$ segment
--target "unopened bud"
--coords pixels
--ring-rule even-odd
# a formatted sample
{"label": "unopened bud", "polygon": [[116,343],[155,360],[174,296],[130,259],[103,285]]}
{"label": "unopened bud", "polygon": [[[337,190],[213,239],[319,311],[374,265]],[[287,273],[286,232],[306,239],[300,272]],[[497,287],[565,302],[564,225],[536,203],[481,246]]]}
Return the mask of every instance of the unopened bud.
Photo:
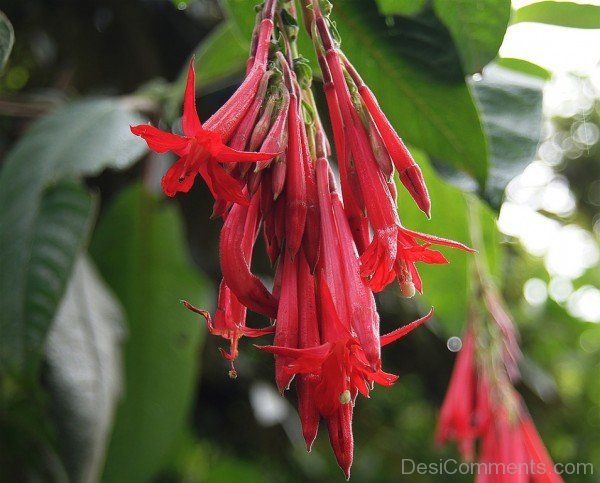
{"label": "unopened bud", "polygon": [[349,390],[347,389],[340,394],[339,399],[340,403],[343,404],[347,404],[351,402],[351,394]]}
{"label": "unopened bud", "polygon": [[402,280],[404,281],[400,281],[400,288],[402,296],[406,298],[411,298],[415,295],[416,291],[416,289],[414,283],[410,280]]}

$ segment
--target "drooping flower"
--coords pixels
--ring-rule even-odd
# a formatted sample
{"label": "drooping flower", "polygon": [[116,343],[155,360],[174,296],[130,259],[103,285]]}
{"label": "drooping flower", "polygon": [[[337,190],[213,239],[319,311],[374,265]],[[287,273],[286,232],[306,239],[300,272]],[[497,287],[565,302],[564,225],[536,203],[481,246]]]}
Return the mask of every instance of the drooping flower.
{"label": "drooping flower", "polygon": [[[516,329],[508,313],[504,310],[493,286],[481,273],[481,268],[478,264],[479,286],[483,300],[474,301],[462,348],[456,360],[447,392],[440,412],[436,437],[438,445],[452,439],[457,442],[463,459],[469,461],[475,459],[475,443],[479,440],[477,483],[502,483],[506,482],[525,483],[559,483],[563,480],[554,471],[554,467],[521,397],[512,384],[519,378],[517,362],[520,352],[518,348]],[[479,316],[475,307],[478,302],[489,311],[489,316]]]}
{"label": "drooping flower", "polygon": [[[348,478],[353,457],[352,415],[358,393],[368,396],[374,385],[391,386],[398,377],[382,370],[381,349],[427,321],[432,314],[382,336],[374,294],[397,278],[406,297],[422,289],[415,262],[446,263],[445,256],[429,247],[434,244],[469,250],[462,244],[409,230],[401,225],[397,210],[397,195],[393,177],[394,169],[421,209],[429,216],[430,202],[421,172],[362,80],[332,38],[329,27],[319,8],[328,2],[307,1],[313,8],[305,18],[315,41],[333,130],[341,193],[328,159],[332,153],[311,89],[311,73],[304,59],[296,57],[295,3],[265,0],[257,16],[244,81],[230,99],[202,125],[196,113],[193,64],[189,69],[185,93],[181,135],[165,132],[148,125],[131,127],[133,133],[144,138],[154,152],[174,152],[179,158],[162,179],[166,195],[189,190],[199,172],[215,197],[212,218],[223,218],[219,250],[222,278],[215,317],[186,303],[186,307],[204,316],[210,333],[229,340],[229,350],[221,349],[222,356],[231,363],[232,378],[240,339],[275,333],[273,344],[260,348],[275,355],[275,381],[282,394],[294,381],[304,438],[309,451],[316,436],[321,418],[325,420],[335,457]],[[261,231],[274,272],[272,289],[252,272],[254,247]],[[269,324],[257,329],[246,326],[247,309],[271,319]]]}
{"label": "drooping flower", "polygon": [[[399,170],[401,179],[422,209],[429,215],[430,202],[420,170],[380,109],[373,95],[366,87],[354,69],[350,68],[349,76],[345,76],[344,69],[351,66],[340,51],[330,31],[329,23],[315,4],[315,28],[323,49],[317,52],[320,64],[337,147],[343,196],[348,205],[347,211],[357,245],[361,248],[361,273],[369,282],[373,291],[380,291],[397,277],[402,289],[414,283],[415,288],[421,292],[422,284],[415,265],[417,261],[428,263],[447,263],[446,259],[440,253],[428,248],[431,244],[443,245],[468,251],[473,251],[461,243],[412,231],[401,225],[396,206],[395,196],[387,182],[391,175],[386,159],[391,159]],[[360,212],[366,212],[365,217],[373,230],[373,239],[366,243],[367,230]],[[352,73],[360,85],[366,100],[365,105],[352,80]],[[378,155],[377,150],[383,151],[384,156]],[[353,97],[351,87],[357,91]],[[416,240],[422,240],[425,244],[419,244]]]}
{"label": "drooping flower", "polygon": [[220,163],[250,163],[272,159],[279,153],[260,153],[239,151],[225,145],[221,133],[203,127],[197,114],[195,102],[195,73],[194,75],[193,59],[190,63],[184,99],[184,108],[182,120],[183,136],[159,130],[151,125],[131,126],[132,133],[143,138],[151,149],[158,153],[171,151],[180,157],[169,169],[162,179],[162,187],[166,195],[173,196],[178,192],[188,192],[192,186],[197,174],[201,175],[215,198],[248,205],[247,197],[243,195],[241,185],[225,171]]}
{"label": "drooping flower", "polygon": [[[272,353],[286,364],[280,368],[283,380],[290,381],[296,374],[303,378],[303,386],[298,387],[299,392],[309,388],[312,401],[306,401],[300,393],[299,397],[304,403],[304,417],[301,419],[309,448],[316,434],[315,415],[317,411],[327,422],[331,442],[337,461],[348,478],[352,461],[352,432],[351,427],[352,409],[343,406],[352,406],[359,392],[367,398],[374,383],[384,386],[391,386],[399,377],[377,369],[372,368],[355,334],[339,319],[333,299],[324,276],[320,275],[318,279],[318,313],[321,330],[321,345],[296,349],[288,346],[257,346],[261,350]],[[382,346],[392,343],[426,322],[432,315],[432,311],[424,317],[381,337],[380,342]]]}
{"label": "drooping flower", "polygon": [[229,351],[219,347],[222,357],[231,362],[231,369],[228,375],[232,378],[237,378],[237,373],[235,369],[234,362],[238,355],[238,348],[239,340],[244,336],[254,338],[274,333],[275,328],[271,326],[263,328],[251,328],[246,326],[246,316],[247,308],[241,304],[227,286],[223,280],[220,286],[216,313],[214,321],[208,311],[196,308],[187,301],[182,301],[185,307],[205,318],[209,332],[213,335],[218,336],[230,341],[230,347]]}

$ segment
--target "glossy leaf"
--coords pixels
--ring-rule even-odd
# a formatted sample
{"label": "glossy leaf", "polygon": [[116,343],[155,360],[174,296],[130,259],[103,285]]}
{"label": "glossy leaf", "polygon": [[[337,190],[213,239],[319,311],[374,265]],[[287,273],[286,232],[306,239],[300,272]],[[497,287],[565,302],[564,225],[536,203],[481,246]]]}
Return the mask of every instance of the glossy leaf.
{"label": "glossy leaf", "polygon": [[449,29],[458,49],[465,72],[470,73],[480,72],[486,64],[495,58],[502,42],[510,19],[510,0],[434,0],[433,5],[436,13]]}
{"label": "glossy leaf", "polygon": [[95,268],[87,256],[80,256],[76,263],[72,276],[49,333],[45,351],[47,364],[46,380],[49,387],[52,409],[58,432],[63,462],[72,482],[98,482],[103,464],[107,440],[110,433],[116,404],[121,392],[121,344],[124,337],[124,318],[119,304],[100,278]]}
{"label": "glossy leaf", "polygon": [[552,74],[548,70],[538,65],[522,59],[514,58],[496,58],[495,64],[501,67],[546,80],[551,80]]}
{"label": "glossy leaf", "polygon": [[[78,204],[81,220],[69,211],[72,207],[67,203],[53,207],[54,213],[44,207],[42,198],[46,188],[65,176],[96,174],[106,167],[125,168],[138,159],[145,150],[144,143],[129,134],[129,125],[144,121],[117,100],[104,99],[78,102],[67,105],[34,123],[6,157],[0,176],[0,276],[0,331],[3,335],[0,339],[0,364],[16,376],[22,375],[26,368],[30,376],[35,373],[46,334],[64,289],[76,252],[70,244],[74,241],[81,243],[84,224],[82,203]],[[55,245],[40,255],[52,259],[56,250],[64,255],[52,261],[51,268],[56,281],[46,286],[53,294],[30,305],[35,288],[31,279],[39,269],[41,278],[46,275],[46,270],[35,267],[36,251],[39,241],[35,238],[44,235]],[[58,218],[58,227],[72,230],[73,237],[69,238],[66,231],[51,232],[42,216]],[[85,195],[79,191],[80,199]]]}
{"label": "glossy leaf", "polygon": [[91,252],[102,274],[122,303],[127,317],[129,336],[125,345],[125,382],[124,399],[118,410],[103,476],[104,482],[148,482],[166,464],[169,453],[186,423],[198,372],[199,348],[203,330],[199,318],[184,308],[178,301],[185,298],[198,307],[206,306],[212,291],[193,268],[185,252],[185,242],[181,221],[174,206],[159,203],[139,185],[134,185],[119,196],[100,221],[91,245]]}
{"label": "glossy leaf", "polygon": [[490,145],[490,170],[484,196],[494,208],[499,208],[505,188],[510,180],[522,172],[533,159],[536,153],[542,130],[542,120],[543,82],[539,79],[497,67],[490,67],[485,70],[482,79],[471,83],[472,88],[481,110]]}
{"label": "glossy leaf", "polygon": [[567,27],[587,29],[600,29],[600,5],[584,4],[572,2],[550,1],[543,1],[523,6],[516,10],[512,18],[513,23],[526,22],[532,22],[549,24]]}
{"label": "glossy leaf", "polygon": [[[466,195],[458,188],[440,179],[435,172],[422,152],[410,149],[422,169],[432,201],[432,219],[428,221],[418,209],[401,184],[398,183],[399,199],[398,203],[400,216],[403,224],[411,229],[441,236],[462,242],[472,247],[469,223],[469,203],[476,203],[480,212],[486,250],[485,256],[493,274],[498,275],[500,250],[494,216],[491,211],[473,197]],[[442,247],[440,251],[446,256],[450,263],[446,265],[436,265],[418,264],[418,269],[422,277],[424,294],[416,297],[424,299],[426,306],[434,306],[436,315],[442,322],[449,335],[460,335],[465,321],[470,294],[471,262],[474,255],[461,251]]]}
{"label": "glossy leaf", "polygon": [[8,59],[12,49],[14,42],[14,31],[11,23],[6,16],[1,10],[0,12],[0,71],[3,69]]}
{"label": "glossy leaf", "polygon": [[[431,74],[430,70],[412,60],[406,58],[399,47],[398,29],[388,26],[385,16],[379,15],[373,0],[348,0],[335,3],[332,16],[343,40],[342,46],[350,59],[377,96],[380,103],[401,136],[408,142],[425,150],[431,155],[471,174],[483,185],[487,172],[487,154],[486,141],[476,108],[463,79],[458,79],[453,82]],[[227,0],[228,11],[243,35],[249,38],[254,18],[245,0]],[[307,49],[306,43],[300,43],[303,55]]]}

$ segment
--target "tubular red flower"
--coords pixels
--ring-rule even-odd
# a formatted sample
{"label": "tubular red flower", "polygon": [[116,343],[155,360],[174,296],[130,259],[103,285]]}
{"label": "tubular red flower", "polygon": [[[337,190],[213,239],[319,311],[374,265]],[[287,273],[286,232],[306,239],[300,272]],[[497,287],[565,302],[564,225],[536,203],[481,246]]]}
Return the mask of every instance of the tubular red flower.
{"label": "tubular red flower", "polygon": [[[299,312],[302,321],[299,325],[299,331],[298,348],[303,349],[320,346],[320,337],[317,316],[317,309],[314,277],[312,276],[310,267],[302,249],[298,256],[298,292]],[[307,448],[309,452],[317,435],[320,415],[316,402],[318,397],[316,392],[318,381],[317,376],[310,374],[298,374],[296,381],[296,385],[298,397],[298,411]]]}
{"label": "tubular red flower", "polygon": [[245,336],[254,338],[274,333],[275,327],[257,328],[250,328],[246,326],[246,307],[239,302],[235,296],[226,285],[223,280],[220,285],[217,307],[214,323],[209,312],[195,307],[186,301],[182,301],[185,307],[194,312],[199,314],[205,318],[209,332],[213,335],[218,336],[230,341],[230,348],[229,353],[222,348],[219,348],[223,358],[231,362],[231,369],[229,374],[232,379],[238,376],[234,366],[234,362],[238,355],[238,346],[240,338]]}
{"label": "tubular red flower", "polygon": [[[282,372],[286,376],[281,378],[287,382],[296,374],[309,374],[317,377],[319,381],[316,386],[317,406],[322,416],[328,417],[334,414],[341,405],[347,404],[354,400],[359,392],[368,398],[370,389],[375,382],[383,386],[390,386],[397,380],[396,376],[371,367],[357,338],[340,320],[331,294],[324,276],[319,276],[319,319],[321,323],[321,338],[324,342],[318,346],[298,349],[285,345],[277,344],[277,339],[274,346],[259,346],[260,349],[286,358],[287,362]],[[386,336],[386,344],[396,340],[419,326],[429,319],[432,313],[409,326],[405,331],[391,333]]]}
{"label": "tubular red flower", "polygon": [[236,296],[240,302],[252,310],[272,318],[277,315],[277,301],[266,288],[262,282],[250,271],[250,259],[246,255],[244,249],[244,242],[254,244],[258,224],[259,196],[255,195],[249,208],[241,205],[234,205],[226,219],[221,233],[220,248],[220,257],[223,276],[228,286]]}
{"label": "tubular red flower", "polygon": [[[289,350],[297,350],[299,338],[298,285],[298,259],[292,260],[291,255],[288,251],[283,257],[280,268],[281,272],[281,292],[279,305],[277,313],[276,328],[274,342],[275,345],[287,348]],[[282,393],[288,388],[293,378],[294,374],[287,370],[288,359],[286,353],[276,353],[275,362],[275,376],[278,389]]]}
{"label": "tubular red flower", "polygon": [[197,174],[200,173],[215,198],[243,204],[249,204],[242,192],[239,183],[226,172],[219,163],[264,161],[273,158],[278,153],[253,153],[236,150],[225,145],[221,133],[203,127],[198,117],[195,105],[195,79],[192,59],[190,64],[184,99],[184,111],[182,121],[184,136],[161,131],[148,125],[131,126],[132,133],[143,138],[151,149],[159,153],[171,151],[180,156],[163,177],[162,186],[166,195],[173,196],[178,192],[187,192],[191,187]]}
{"label": "tubular red flower", "polygon": [[300,247],[304,232],[307,214],[307,200],[304,165],[300,136],[301,124],[298,111],[298,100],[294,92],[290,90],[290,102],[288,120],[288,139],[286,181],[286,218],[285,222],[286,232],[286,248],[293,258]]}
{"label": "tubular red flower", "polygon": [[350,470],[353,460],[353,453],[354,445],[352,429],[353,406],[350,404],[344,404],[334,414],[326,418],[330,441],[332,447],[338,464],[343,471],[347,480],[350,480]]}
{"label": "tubular red flower", "polygon": [[399,173],[400,180],[411,195],[421,210],[429,217],[431,216],[431,204],[428,192],[420,169],[403,142],[381,109],[373,93],[364,82],[350,62],[344,57],[344,64],[357,86],[361,97],[382,138],[389,155]]}

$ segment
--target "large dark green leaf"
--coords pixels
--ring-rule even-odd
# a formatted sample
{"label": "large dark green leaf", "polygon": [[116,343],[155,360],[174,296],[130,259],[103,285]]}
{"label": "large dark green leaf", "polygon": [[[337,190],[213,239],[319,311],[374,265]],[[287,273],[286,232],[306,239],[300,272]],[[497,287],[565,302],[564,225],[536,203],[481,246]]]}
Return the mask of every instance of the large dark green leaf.
{"label": "large dark green leaf", "polygon": [[385,15],[409,15],[418,12],[425,4],[427,0],[377,0],[377,4],[380,12]]}
{"label": "large dark green leaf", "polygon": [[[441,180],[436,174],[423,154],[413,149],[413,154],[421,167],[428,187],[432,203],[432,220],[427,220],[417,208],[402,186],[398,182],[399,198],[398,204],[400,216],[404,225],[411,229],[452,239],[471,245],[470,220],[470,203],[475,203],[480,216],[486,250],[485,256],[493,274],[498,274],[500,256],[495,221],[491,212],[473,197],[464,194],[460,189]],[[471,264],[473,254],[454,249],[440,248],[450,263],[446,265],[433,265],[419,264],[418,268],[423,280],[424,295],[420,296],[426,304],[434,306],[436,314],[449,334],[460,335],[466,318],[470,290]]]}
{"label": "large dark green leaf", "polygon": [[63,462],[73,482],[91,483],[98,481],[103,464],[107,440],[109,435],[117,400],[121,392],[121,343],[124,336],[124,321],[122,312],[114,297],[107,289],[87,256],[80,256],[76,263],[73,273],[49,334],[46,346],[47,376],[54,418],[58,431]]}
{"label": "large dark green leaf", "polygon": [[[71,249],[74,242],[80,243],[82,235],[81,218],[76,228],[68,203],[55,205],[56,212],[48,212],[42,201],[44,190],[66,175],[96,174],[106,167],[124,168],[136,160],[145,150],[144,143],[130,134],[128,125],[138,123],[143,120],[116,100],[89,100],[70,104],[37,121],[19,141],[6,158],[0,177],[0,284],[0,366],[18,375],[27,367],[31,374],[36,369],[45,336],[63,292],[76,252]],[[47,236],[50,248],[39,256],[50,258],[56,281],[41,287],[52,292],[52,296],[36,299],[35,295],[41,288],[35,285],[47,275],[47,269],[35,265],[38,256],[36,252],[43,236]],[[45,226],[46,218],[60,218],[65,210],[65,219],[59,223],[66,230],[53,232],[50,225]],[[54,252],[63,252],[63,256],[53,260]]]}
{"label": "large dark green leaf", "polygon": [[[418,62],[406,58],[399,44],[399,29],[389,26],[385,16],[379,14],[373,0],[347,0],[336,3],[332,14],[342,38],[344,51],[376,94],[382,106],[402,137],[412,144],[426,150],[429,154],[471,174],[483,185],[487,174],[487,154],[486,141],[475,105],[463,78],[452,81],[431,74],[431,69]],[[250,38],[254,15],[246,0],[227,0],[229,14],[246,38]]]}
{"label": "large dark green leaf", "polygon": [[3,69],[7,61],[13,46],[14,42],[14,33],[13,28],[10,22],[3,12],[0,10],[0,71]]}
{"label": "large dark green leaf", "polygon": [[124,400],[118,411],[113,434],[111,439],[103,478],[104,482],[146,482],[167,463],[166,459],[178,436],[183,430],[192,399],[197,375],[201,332],[199,318],[188,311],[179,303],[179,299],[187,299],[199,306],[206,306],[211,291],[192,266],[186,255],[181,221],[174,206],[162,205],[140,187],[136,185],[125,192],[114,202],[98,225],[91,247],[91,252],[102,274],[124,306],[128,323],[129,337],[125,345],[125,385]]}
{"label": "large dark green leaf", "polygon": [[509,181],[520,173],[534,158],[541,134],[542,120],[543,80],[497,67],[490,67],[485,70],[482,79],[471,83],[472,88],[481,110],[490,145],[490,170],[484,196],[494,208],[499,208],[505,188]]}
{"label": "large dark green leaf", "polygon": [[[52,186],[42,193],[38,208],[33,214],[30,227],[31,231],[27,240],[14,240],[23,253],[27,250],[28,257],[18,274],[10,271],[12,259],[2,263],[3,298],[0,346],[3,361],[6,365],[13,363],[21,369],[32,371],[40,363],[41,353],[47,332],[66,285],[76,255],[87,236],[93,211],[92,200],[86,189],[74,181],[64,181]],[[20,310],[18,319],[10,319],[6,311],[18,304]],[[17,291],[14,284],[23,282],[23,290]],[[9,233],[3,232],[0,236],[4,237],[10,234],[9,226],[5,225]],[[10,247],[2,243],[2,251]],[[17,300],[8,300],[10,294]]]}
{"label": "large dark green leaf", "polygon": [[524,22],[535,22],[575,28],[600,29],[600,5],[583,4],[572,2],[548,1],[542,1],[524,6],[518,9],[513,16],[513,23]]}
{"label": "large dark green leaf", "polygon": [[502,42],[510,17],[510,0],[434,0],[433,5],[436,13],[449,29],[458,48],[464,69],[468,73],[480,72],[486,64],[495,58]]}

